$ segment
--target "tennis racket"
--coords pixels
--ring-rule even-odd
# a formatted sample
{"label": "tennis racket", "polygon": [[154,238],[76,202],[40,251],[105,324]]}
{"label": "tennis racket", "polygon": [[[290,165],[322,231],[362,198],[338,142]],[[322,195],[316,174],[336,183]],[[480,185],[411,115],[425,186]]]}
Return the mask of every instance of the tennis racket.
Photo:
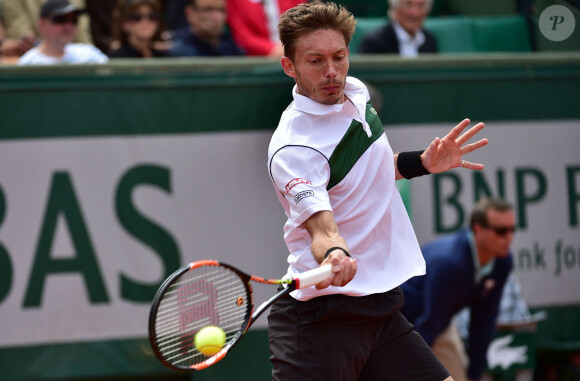
{"label": "tennis racket", "polygon": [[[261,314],[278,299],[294,290],[312,286],[328,278],[333,272],[330,264],[303,273],[292,279],[267,279],[247,274],[229,265],[213,260],[204,260],[191,263],[179,269],[166,279],[155,295],[149,318],[149,337],[154,353],[163,364],[170,368],[183,371],[191,371],[204,369],[223,359],[226,355],[241,339],[245,333]],[[196,349],[194,339],[197,332],[206,326],[217,326],[226,333],[226,343],[220,351],[212,356],[206,356]],[[263,303],[254,312],[253,293],[250,281],[266,284],[285,286],[280,291]]]}

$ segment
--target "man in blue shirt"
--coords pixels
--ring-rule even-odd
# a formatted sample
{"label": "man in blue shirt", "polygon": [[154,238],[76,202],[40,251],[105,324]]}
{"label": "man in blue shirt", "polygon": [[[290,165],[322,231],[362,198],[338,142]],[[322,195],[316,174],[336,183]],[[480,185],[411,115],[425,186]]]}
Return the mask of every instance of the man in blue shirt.
{"label": "man in blue shirt", "polygon": [[503,288],[513,265],[510,249],[515,230],[515,216],[510,204],[500,199],[483,199],[477,203],[471,215],[470,228],[461,230],[454,234],[438,239],[421,248],[426,262],[426,275],[410,279],[402,285],[405,297],[405,304],[401,311],[432,348],[438,336],[446,330],[455,314],[465,307],[469,307],[471,311],[470,338],[466,348],[469,359],[467,375],[470,380],[479,380],[486,366],[486,354],[488,346],[495,334],[495,324],[498,313]]}
{"label": "man in blue shirt", "polygon": [[170,55],[175,56],[235,56],[244,55],[245,53],[234,41],[230,35],[225,31],[226,13],[226,0],[191,0],[189,4],[184,8],[186,18],[189,25],[176,30],[176,36],[173,47],[170,51]]}

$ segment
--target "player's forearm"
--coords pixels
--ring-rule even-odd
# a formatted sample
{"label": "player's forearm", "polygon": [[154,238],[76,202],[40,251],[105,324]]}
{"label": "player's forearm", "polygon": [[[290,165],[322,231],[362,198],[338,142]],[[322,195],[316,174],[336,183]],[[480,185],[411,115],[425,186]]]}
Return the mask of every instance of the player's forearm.
{"label": "player's forearm", "polygon": [[[303,225],[310,235],[312,239],[311,250],[314,257],[317,262],[320,263],[324,260],[328,250],[334,247],[338,247],[350,253],[350,251],[343,237],[341,236],[335,221],[333,213],[329,211],[321,211],[310,217]],[[339,249],[334,251],[347,255]]]}
{"label": "player's forearm", "polygon": [[[329,255],[335,252],[342,256],[346,256],[348,252],[350,257],[350,251],[344,239],[339,236],[334,237],[320,237],[313,241],[311,248],[312,253],[315,259],[318,263],[322,263],[326,258],[328,253]],[[334,250],[328,251],[333,248],[335,248]]]}

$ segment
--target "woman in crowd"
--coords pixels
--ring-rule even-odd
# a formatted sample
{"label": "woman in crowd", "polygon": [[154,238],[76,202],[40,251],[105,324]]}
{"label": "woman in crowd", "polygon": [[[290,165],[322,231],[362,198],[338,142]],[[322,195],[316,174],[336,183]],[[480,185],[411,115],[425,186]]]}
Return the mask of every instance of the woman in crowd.
{"label": "woman in crowd", "polygon": [[114,12],[113,35],[120,43],[120,47],[109,54],[110,58],[123,58],[164,57],[169,56],[168,51],[170,47],[170,42],[162,38],[165,30],[161,19],[163,7],[159,0],[121,0]]}

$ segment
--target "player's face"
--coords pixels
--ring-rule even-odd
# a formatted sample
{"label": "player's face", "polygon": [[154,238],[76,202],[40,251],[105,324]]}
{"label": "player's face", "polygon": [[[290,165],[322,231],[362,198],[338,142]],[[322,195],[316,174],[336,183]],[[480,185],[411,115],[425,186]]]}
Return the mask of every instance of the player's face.
{"label": "player's face", "polygon": [[513,211],[500,211],[489,209],[486,214],[487,226],[481,226],[479,233],[481,236],[481,242],[492,252],[498,257],[505,257],[509,254],[510,247],[513,241],[515,228],[515,217]]}
{"label": "player's face", "polygon": [[349,51],[342,34],[336,30],[328,29],[319,29],[304,36],[297,42],[295,56],[293,61],[286,57],[282,57],[282,65],[287,75],[295,79],[298,93],[323,104],[333,104],[345,102],[344,90],[345,82],[349,67]]}

